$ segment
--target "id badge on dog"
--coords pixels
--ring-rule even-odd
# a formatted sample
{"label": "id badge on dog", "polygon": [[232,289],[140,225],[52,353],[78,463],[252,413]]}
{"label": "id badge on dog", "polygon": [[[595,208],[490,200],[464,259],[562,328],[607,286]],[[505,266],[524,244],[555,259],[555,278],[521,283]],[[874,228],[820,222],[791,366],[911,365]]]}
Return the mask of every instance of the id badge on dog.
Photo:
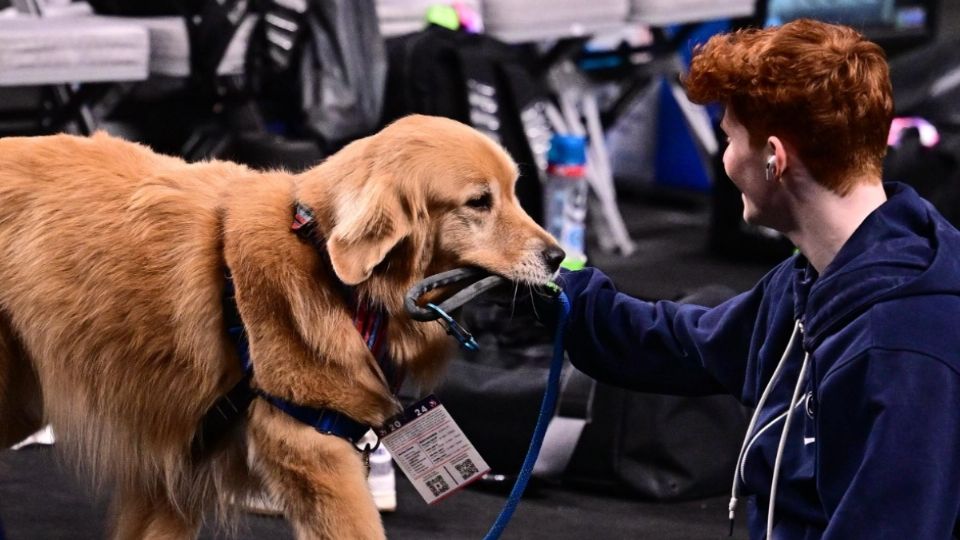
{"label": "id badge on dog", "polygon": [[390,419],[378,432],[382,443],[386,446],[401,469],[427,503],[431,504],[474,481],[490,470],[488,466],[444,407],[435,396],[431,395],[404,409],[402,413]]}

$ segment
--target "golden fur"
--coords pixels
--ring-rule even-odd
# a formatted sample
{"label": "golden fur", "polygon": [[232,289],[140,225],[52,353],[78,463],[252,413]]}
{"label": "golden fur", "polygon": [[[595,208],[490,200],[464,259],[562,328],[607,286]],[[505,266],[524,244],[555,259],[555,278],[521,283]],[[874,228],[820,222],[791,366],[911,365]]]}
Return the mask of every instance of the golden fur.
{"label": "golden fur", "polygon": [[[413,115],[349,146],[303,174],[254,171],[236,164],[215,161],[191,164],[106,135],[0,139],[0,447],[8,446],[50,421],[65,452],[104,490],[113,490],[114,538],[194,538],[207,509],[224,509],[231,494],[250,487],[248,476],[256,477],[280,501],[299,538],[381,538],[385,532],[366,486],[360,455],[346,439],[321,434],[255,399],[243,431],[223,450],[195,463],[189,447],[205,410],[241,377],[240,362],[225,331],[221,304],[225,266],[234,274],[239,309],[249,336],[255,386],[296,403],[335,409],[369,425],[379,425],[399,407],[379,378],[375,361],[351,323],[352,314],[337,291],[337,280],[355,287],[360,297],[382,305],[390,315],[388,342],[391,358],[412,377],[431,385],[443,370],[449,339],[438,324],[415,323],[402,312],[403,292],[426,275],[464,265],[478,266],[521,283],[543,283],[555,270],[556,244],[521,208],[513,193],[517,169],[503,149],[473,129],[449,120]],[[315,248],[289,231],[296,199],[314,209],[333,273]]]}

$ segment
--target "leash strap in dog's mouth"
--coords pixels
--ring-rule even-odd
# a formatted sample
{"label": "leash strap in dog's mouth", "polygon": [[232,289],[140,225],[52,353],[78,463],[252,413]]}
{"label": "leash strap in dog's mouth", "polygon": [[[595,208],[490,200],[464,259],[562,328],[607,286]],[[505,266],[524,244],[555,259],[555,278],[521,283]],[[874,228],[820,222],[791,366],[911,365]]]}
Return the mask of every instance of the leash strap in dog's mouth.
{"label": "leash strap in dog's mouth", "polygon": [[[450,335],[454,337],[465,350],[472,351],[478,350],[479,346],[473,336],[448,314],[476,297],[493,288],[507,281],[503,278],[475,268],[459,268],[431,276],[419,282],[410,289],[405,298],[405,309],[412,319],[419,321],[440,320]],[[435,289],[471,280],[474,282],[438,304],[428,303],[421,307],[419,300],[425,294]]]}
{"label": "leash strap in dog's mouth", "polygon": [[405,300],[405,311],[416,321],[431,321],[443,317],[437,309],[428,307],[422,307],[418,302],[421,297],[428,292],[439,288],[470,280],[475,282],[435,306],[444,312],[450,312],[460,307],[477,296],[505,282],[505,279],[476,268],[459,268],[430,276],[414,285],[407,293]]}

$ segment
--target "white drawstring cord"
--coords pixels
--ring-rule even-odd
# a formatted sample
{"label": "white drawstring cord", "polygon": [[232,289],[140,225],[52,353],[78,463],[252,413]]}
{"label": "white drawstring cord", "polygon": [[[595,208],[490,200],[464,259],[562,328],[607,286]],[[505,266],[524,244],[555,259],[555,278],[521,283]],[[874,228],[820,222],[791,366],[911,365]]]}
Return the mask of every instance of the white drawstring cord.
{"label": "white drawstring cord", "polygon": [[730,536],[733,532],[736,509],[738,503],[739,483],[738,479],[747,447],[757,422],[761,410],[770,394],[792,348],[801,327],[800,321],[797,320],[787,345],[781,357],[754,410],[743,440],[736,464],[731,491],[731,498],[728,505],[730,525]]}
{"label": "white drawstring cord", "polygon": [[766,540],[773,540],[773,528],[778,478],[785,446],[792,416],[796,405],[799,401],[805,382],[805,376],[809,361],[809,353],[805,353],[803,361],[798,379],[790,403],[779,442],[774,467],[770,490],[770,497],[768,509],[767,528]]}

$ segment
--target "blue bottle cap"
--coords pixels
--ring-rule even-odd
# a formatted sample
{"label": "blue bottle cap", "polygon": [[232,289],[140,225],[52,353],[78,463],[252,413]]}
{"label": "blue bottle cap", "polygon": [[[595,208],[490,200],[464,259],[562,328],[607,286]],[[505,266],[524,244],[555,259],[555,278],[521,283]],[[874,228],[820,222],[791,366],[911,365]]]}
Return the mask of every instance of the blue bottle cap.
{"label": "blue bottle cap", "polygon": [[572,135],[554,134],[551,139],[550,149],[548,153],[548,162],[552,164],[563,165],[582,165],[586,163],[586,137],[579,135]]}

